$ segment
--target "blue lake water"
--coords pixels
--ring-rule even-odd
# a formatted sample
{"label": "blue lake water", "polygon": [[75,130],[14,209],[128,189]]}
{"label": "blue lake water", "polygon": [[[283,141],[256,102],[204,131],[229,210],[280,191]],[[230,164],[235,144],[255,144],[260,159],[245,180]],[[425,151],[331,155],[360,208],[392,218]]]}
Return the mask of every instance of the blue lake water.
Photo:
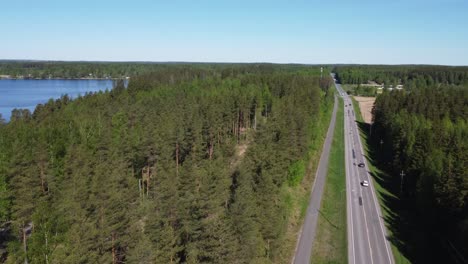
{"label": "blue lake water", "polygon": [[71,98],[75,98],[79,95],[83,95],[87,92],[94,92],[113,88],[113,80],[0,80],[0,114],[8,121],[11,115],[11,111],[15,108],[26,108],[33,112],[37,104],[41,103],[45,103],[51,98],[56,99],[66,94]]}

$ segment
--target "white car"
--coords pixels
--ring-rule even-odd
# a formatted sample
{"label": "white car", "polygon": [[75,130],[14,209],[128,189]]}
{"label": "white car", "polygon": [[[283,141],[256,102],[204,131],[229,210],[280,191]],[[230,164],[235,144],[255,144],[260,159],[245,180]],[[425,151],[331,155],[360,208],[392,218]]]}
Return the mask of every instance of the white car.
{"label": "white car", "polygon": [[361,185],[365,187],[368,187],[369,186],[369,182],[365,180],[361,182]]}

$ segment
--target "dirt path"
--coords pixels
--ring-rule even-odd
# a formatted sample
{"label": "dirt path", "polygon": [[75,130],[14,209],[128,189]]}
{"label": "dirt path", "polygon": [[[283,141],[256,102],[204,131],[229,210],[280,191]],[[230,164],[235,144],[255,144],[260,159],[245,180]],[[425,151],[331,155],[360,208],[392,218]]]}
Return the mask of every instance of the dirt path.
{"label": "dirt path", "polygon": [[235,146],[235,154],[230,164],[231,168],[234,170],[243,158],[250,142],[248,141]]}
{"label": "dirt path", "polygon": [[354,96],[354,99],[359,103],[359,107],[363,117],[365,123],[366,123],[370,124],[372,121],[372,112],[371,112],[375,102],[375,97],[366,97]]}

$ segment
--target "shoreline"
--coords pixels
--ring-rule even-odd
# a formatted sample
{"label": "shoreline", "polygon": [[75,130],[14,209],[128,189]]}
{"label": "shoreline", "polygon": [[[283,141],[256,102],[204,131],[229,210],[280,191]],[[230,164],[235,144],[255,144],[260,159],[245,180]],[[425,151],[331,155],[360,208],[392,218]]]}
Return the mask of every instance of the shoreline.
{"label": "shoreline", "polygon": [[131,77],[115,78],[66,78],[62,77],[50,78],[35,78],[27,77],[19,78],[5,77],[0,75],[0,80],[129,80],[130,78]]}

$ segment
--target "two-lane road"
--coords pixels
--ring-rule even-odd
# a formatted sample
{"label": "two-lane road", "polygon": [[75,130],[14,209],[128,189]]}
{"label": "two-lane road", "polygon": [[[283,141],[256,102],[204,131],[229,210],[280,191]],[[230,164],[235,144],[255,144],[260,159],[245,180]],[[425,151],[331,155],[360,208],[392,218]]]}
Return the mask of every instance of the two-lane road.
{"label": "two-lane road", "polygon": [[[337,82],[336,87],[339,93],[343,98],[345,106],[344,110],[345,130],[345,150],[346,172],[347,200],[347,219],[348,241],[348,263],[355,264],[361,264],[363,263],[374,264],[395,263],[387,237],[382,215],[368,169],[367,162],[364,155],[351,99]],[[369,183],[368,188],[362,185],[363,180]],[[364,165],[359,166],[360,162]]]}
{"label": "two-lane road", "polygon": [[325,183],[328,167],[328,163],[332,139],[333,139],[338,103],[337,97],[334,98],[334,106],[332,116],[323,147],[322,152],[318,166],[310,197],[309,205],[307,209],[304,223],[300,233],[298,243],[296,247],[296,251],[293,257],[292,263],[297,264],[309,264],[312,252],[312,247],[315,236],[319,210],[320,208],[322,195]]}

